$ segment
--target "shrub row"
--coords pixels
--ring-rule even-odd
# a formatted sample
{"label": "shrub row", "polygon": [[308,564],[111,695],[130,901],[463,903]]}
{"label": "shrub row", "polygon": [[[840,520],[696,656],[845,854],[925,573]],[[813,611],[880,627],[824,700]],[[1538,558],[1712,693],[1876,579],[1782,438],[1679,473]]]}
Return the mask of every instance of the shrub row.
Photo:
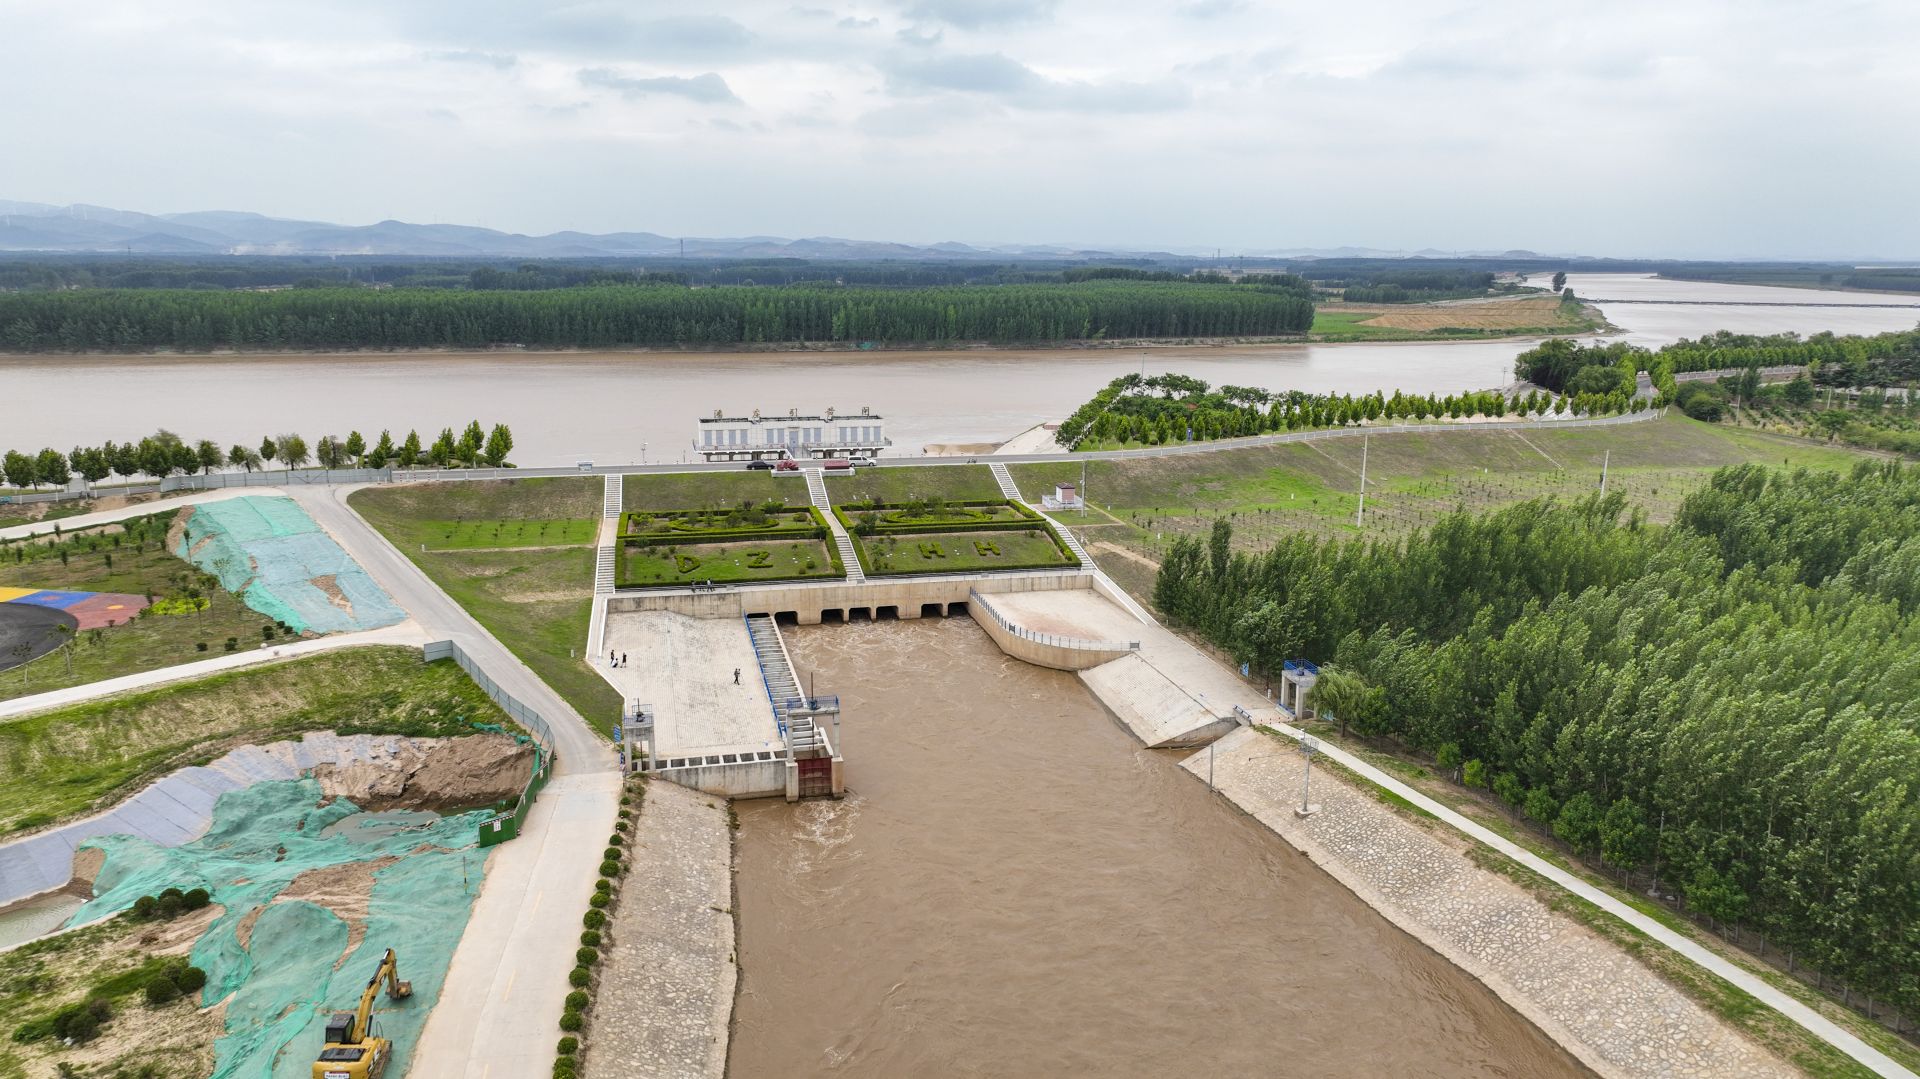
{"label": "shrub row", "polygon": [[636,815],[644,801],[645,777],[630,777],[620,799],[620,808],[599,869],[601,874],[582,920],[583,927],[575,953],[576,965],[568,974],[570,988],[559,1024],[563,1035],[558,1042],[552,1072],[554,1079],[578,1079],[579,1053],[591,1010],[595,981],[594,972],[608,943],[610,912],[617,907],[620,882],[629,863],[624,853]]}

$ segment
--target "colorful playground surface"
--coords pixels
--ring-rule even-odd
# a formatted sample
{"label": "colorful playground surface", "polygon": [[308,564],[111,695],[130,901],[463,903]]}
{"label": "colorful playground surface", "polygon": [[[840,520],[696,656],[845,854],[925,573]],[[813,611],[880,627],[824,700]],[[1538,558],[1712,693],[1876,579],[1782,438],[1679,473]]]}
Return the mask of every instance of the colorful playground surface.
{"label": "colorful playground surface", "polygon": [[0,587],[0,603],[14,603],[62,611],[76,619],[76,629],[87,630],[125,623],[148,605],[147,597],[124,594]]}

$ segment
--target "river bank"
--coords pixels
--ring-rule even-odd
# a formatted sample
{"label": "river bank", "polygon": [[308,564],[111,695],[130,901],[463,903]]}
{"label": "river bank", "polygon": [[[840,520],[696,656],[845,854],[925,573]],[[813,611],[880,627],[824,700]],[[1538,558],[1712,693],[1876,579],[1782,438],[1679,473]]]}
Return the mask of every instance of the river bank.
{"label": "river bank", "polygon": [[1319,812],[1304,818],[1297,815],[1303,771],[1301,758],[1291,740],[1249,728],[1236,731],[1181,765],[1259,823],[1303,853],[1384,916],[1477,978],[1600,1075],[1625,1077],[1712,1076],[1795,1076],[1798,1072],[1609,942],[1506,877],[1476,864],[1469,841],[1438,829],[1424,828],[1344,778],[1319,768],[1313,778],[1312,799]]}

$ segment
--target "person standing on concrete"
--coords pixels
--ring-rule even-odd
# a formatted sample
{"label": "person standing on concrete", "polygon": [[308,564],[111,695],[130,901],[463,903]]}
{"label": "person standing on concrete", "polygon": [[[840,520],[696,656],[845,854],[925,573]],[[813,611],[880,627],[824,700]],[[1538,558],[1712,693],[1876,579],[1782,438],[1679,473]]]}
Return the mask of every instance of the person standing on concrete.
{"label": "person standing on concrete", "polygon": [[733,672],[733,682],[736,686],[740,684],[740,669],[736,667]]}
{"label": "person standing on concrete", "polygon": [[619,667],[625,668],[628,662],[627,658],[627,654],[623,652],[620,655]]}

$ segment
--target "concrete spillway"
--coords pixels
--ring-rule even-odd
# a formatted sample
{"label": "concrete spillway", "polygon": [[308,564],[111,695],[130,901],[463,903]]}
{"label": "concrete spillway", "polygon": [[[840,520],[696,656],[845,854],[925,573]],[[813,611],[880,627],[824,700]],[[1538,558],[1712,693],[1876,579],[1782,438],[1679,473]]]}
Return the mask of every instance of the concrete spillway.
{"label": "concrete spillway", "polygon": [[989,632],[1008,654],[1044,665],[1073,669],[1125,726],[1148,747],[1173,748],[1204,744],[1244,723],[1276,721],[1280,716],[1273,704],[1185,640],[1158,625],[1145,621],[1089,588],[978,595],[973,602],[986,608],[983,619],[1020,628],[1033,636],[1108,645],[1109,652],[1091,653],[1102,662],[1070,666],[1027,655],[1023,639],[1005,640],[989,625]]}

